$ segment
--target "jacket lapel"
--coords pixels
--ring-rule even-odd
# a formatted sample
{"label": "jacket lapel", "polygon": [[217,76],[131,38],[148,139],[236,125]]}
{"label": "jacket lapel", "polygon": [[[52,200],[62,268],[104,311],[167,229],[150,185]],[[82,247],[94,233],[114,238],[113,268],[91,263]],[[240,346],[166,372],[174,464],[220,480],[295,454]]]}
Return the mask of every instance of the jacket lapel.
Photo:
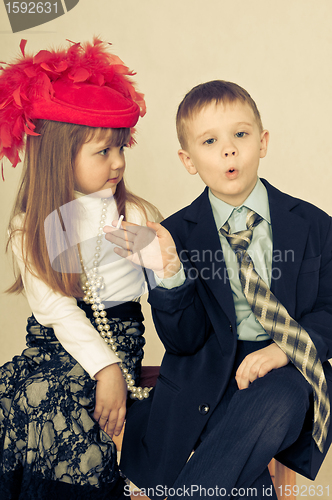
{"label": "jacket lapel", "polygon": [[309,225],[304,219],[300,217],[292,211],[298,204],[299,200],[284,194],[272,186],[263,179],[261,179],[268,191],[272,229],[273,245],[272,277],[271,284],[271,290],[282,304],[286,307],[290,315],[294,317],[296,305],[296,289],[297,279],[303,258],[306,244],[309,232]]}
{"label": "jacket lapel", "polygon": [[191,205],[185,213],[184,217],[187,221],[192,223],[190,232],[186,243],[192,263],[194,264],[205,287],[212,292],[218,303],[228,317],[234,328],[236,322],[234,304],[230,285],[217,229],[215,223],[210,203],[208,199],[208,192],[206,188],[201,196]]}

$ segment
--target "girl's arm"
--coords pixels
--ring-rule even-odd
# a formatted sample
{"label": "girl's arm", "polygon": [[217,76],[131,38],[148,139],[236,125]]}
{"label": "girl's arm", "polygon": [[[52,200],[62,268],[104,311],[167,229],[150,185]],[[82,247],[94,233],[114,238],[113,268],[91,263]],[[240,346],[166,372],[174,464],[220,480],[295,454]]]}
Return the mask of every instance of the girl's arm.
{"label": "girl's arm", "polygon": [[125,382],[118,364],[119,360],[91,324],[84,312],[77,306],[76,299],[72,297],[67,297],[51,290],[45,283],[25,269],[25,265],[19,250],[20,246],[13,241],[12,248],[17,260],[21,273],[27,299],[33,313],[39,323],[47,327],[53,328],[57,338],[67,352],[97,381],[96,394],[96,401],[94,417],[100,425],[110,436],[119,434],[123,425],[126,411],[126,402],[127,390]]}

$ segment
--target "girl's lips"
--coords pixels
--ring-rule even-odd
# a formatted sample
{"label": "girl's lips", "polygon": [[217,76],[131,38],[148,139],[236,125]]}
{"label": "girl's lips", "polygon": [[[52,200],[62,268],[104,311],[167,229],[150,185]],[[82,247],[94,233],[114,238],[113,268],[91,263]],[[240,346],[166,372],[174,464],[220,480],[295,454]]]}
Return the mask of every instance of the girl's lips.
{"label": "girl's lips", "polygon": [[119,177],[114,177],[116,178],[112,178],[108,180],[108,182],[115,183],[117,182],[118,178]]}

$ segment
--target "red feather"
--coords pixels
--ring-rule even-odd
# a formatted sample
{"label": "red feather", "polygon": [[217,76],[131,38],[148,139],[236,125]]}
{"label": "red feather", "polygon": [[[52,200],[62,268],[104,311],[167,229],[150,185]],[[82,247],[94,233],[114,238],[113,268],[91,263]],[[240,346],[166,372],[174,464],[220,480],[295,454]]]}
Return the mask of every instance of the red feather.
{"label": "red feather", "polygon": [[41,50],[33,57],[25,55],[26,40],[21,40],[20,47],[22,57],[14,63],[0,69],[0,143],[0,159],[5,156],[11,161],[14,167],[20,160],[18,152],[24,148],[25,135],[37,135],[34,131],[35,126],[33,122],[32,104],[39,97],[48,99],[54,95],[53,82],[59,79],[73,83],[85,82],[100,86],[108,86],[120,92],[125,96],[135,101],[140,106],[140,116],[144,116],[146,110],[143,95],[136,91],[132,77],[135,73],[131,71],[124,64],[119,57],[109,52],[109,44],[95,37],[93,42],[83,44],[72,42],[67,50]]}
{"label": "red feather", "polygon": [[27,40],[23,39],[22,39],[20,43],[20,49],[22,53],[23,56],[25,56],[25,47],[27,43]]}

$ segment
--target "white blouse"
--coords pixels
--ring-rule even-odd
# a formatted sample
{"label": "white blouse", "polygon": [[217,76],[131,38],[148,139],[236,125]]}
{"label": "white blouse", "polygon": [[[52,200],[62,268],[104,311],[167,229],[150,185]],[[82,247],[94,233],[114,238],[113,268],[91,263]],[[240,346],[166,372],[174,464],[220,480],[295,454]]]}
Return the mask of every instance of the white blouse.
{"label": "white blouse", "polygon": [[[12,248],[20,269],[27,299],[32,311],[38,322],[46,327],[52,327],[57,338],[64,348],[89,374],[93,378],[96,373],[108,365],[119,362],[118,358],[96,331],[83,311],[78,307],[75,297],[67,297],[53,290],[41,280],[26,269],[24,263],[21,250],[22,234],[18,231],[12,239]],[[105,288],[98,293],[102,300],[120,303],[130,301],[142,295],[145,291],[145,280],[142,269],[138,269],[127,260],[120,257],[113,252],[114,246],[102,236],[102,241],[99,260],[98,274],[104,277]],[[88,269],[92,269],[97,237],[101,218],[102,202],[101,198],[94,195],[84,195],[76,193],[77,198],[73,203],[79,203],[76,207],[80,208],[80,221],[76,238],[80,245],[83,262]],[[134,205],[126,204],[127,220],[136,224],[145,225],[146,221],[142,212]],[[119,218],[115,201],[111,197],[107,210],[105,225],[111,225],[112,221]],[[23,226],[24,214],[20,214],[14,219],[13,224],[16,229]],[[154,220],[153,215],[147,210],[148,220]],[[61,214],[66,225],[65,214]],[[70,244],[76,243],[71,240]]]}

